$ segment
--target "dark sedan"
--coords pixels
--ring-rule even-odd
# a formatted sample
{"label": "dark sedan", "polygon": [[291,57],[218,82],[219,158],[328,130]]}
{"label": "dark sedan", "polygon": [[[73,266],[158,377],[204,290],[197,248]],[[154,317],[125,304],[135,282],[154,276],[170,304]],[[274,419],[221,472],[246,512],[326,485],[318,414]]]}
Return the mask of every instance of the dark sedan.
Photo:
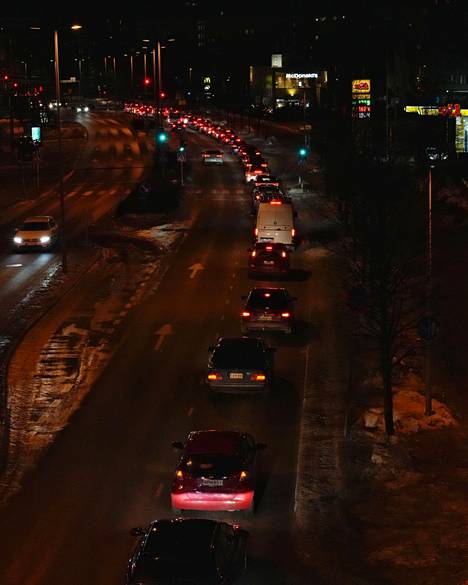
{"label": "dark sedan", "polygon": [[294,321],[294,304],[295,298],[290,296],[288,292],[285,288],[253,288],[247,297],[243,297],[246,301],[241,312],[241,331],[245,333],[259,331],[280,331],[288,334],[292,333]]}
{"label": "dark sedan", "polygon": [[232,585],[246,568],[246,547],[248,532],[235,525],[208,519],[177,519],[152,521],[147,529],[138,528],[132,529],[132,535],[141,537],[128,564],[126,579],[127,585],[219,585]]}
{"label": "dark sedan", "polygon": [[209,348],[210,354],[206,379],[210,392],[264,392],[270,389],[273,376],[273,354],[275,350],[267,345],[265,341],[259,338],[238,337],[220,338],[217,345]]}
{"label": "dark sedan", "polygon": [[249,277],[265,275],[276,276],[282,276],[288,274],[290,267],[290,254],[286,245],[279,243],[269,243],[261,242],[255,244],[254,249],[249,249],[248,270]]}

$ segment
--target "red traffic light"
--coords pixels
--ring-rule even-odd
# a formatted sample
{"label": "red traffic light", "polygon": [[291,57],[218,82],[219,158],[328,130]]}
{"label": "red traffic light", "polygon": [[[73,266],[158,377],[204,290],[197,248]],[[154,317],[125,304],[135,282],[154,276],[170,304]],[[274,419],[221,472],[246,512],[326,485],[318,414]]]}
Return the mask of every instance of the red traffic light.
{"label": "red traffic light", "polygon": [[4,74],[3,76],[3,80],[6,81],[10,80],[9,79],[9,78],[8,74]]}
{"label": "red traffic light", "polygon": [[160,92],[160,98],[165,98],[166,95],[165,92]]}
{"label": "red traffic light", "polygon": [[151,81],[149,78],[145,78],[144,80],[144,84],[147,85],[148,85],[152,82]]}

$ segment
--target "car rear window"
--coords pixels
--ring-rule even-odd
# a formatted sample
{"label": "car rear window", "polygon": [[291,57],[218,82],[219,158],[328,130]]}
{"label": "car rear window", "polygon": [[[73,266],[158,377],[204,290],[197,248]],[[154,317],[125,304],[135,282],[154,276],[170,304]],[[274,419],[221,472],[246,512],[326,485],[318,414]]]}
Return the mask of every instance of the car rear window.
{"label": "car rear window", "polygon": [[288,303],[288,296],[286,291],[252,291],[249,296],[247,304],[252,307],[263,309],[281,310]]}
{"label": "car rear window", "polygon": [[21,228],[22,230],[29,231],[39,231],[48,230],[49,228],[49,223],[47,222],[24,222]]}
{"label": "car rear window", "polygon": [[213,474],[225,476],[235,473],[241,469],[241,463],[239,455],[229,455],[217,453],[213,453],[211,454],[195,454],[185,457],[182,462],[181,466],[185,471],[193,476],[199,477],[209,474]]}
{"label": "car rear window", "polygon": [[260,345],[253,340],[246,340],[246,342],[229,342],[216,348],[213,354],[212,359],[213,367],[221,369],[251,369],[262,368],[265,363],[265,358],[264,353]]}

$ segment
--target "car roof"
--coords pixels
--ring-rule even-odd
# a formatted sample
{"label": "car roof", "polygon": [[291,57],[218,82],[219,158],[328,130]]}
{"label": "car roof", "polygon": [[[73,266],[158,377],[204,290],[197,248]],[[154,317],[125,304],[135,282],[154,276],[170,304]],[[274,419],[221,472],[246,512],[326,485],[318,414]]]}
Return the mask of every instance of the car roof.
{"label": "car roof", "polygon": [[52,216],[49,216],[46,215],[42,216],[33,216],[27,217],[24,221],[24,223],[29,222],[46,222],[52,219]]}
{"label": "car roof", "polygon": [[189,435],[185,452],[187,454],[195,454],[212,453],[229,454],[238,453],[242,438],[242,433],[234,431],[205,430],[207,431],[192,431]]}

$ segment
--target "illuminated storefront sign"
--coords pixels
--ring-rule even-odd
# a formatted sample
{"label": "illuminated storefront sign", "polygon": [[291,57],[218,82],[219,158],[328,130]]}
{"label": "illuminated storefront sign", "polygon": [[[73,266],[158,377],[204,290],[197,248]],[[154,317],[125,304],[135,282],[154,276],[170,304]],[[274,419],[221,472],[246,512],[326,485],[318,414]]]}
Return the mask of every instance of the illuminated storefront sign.
{"label": "illuminated storefront sign", "polygon": [[459,104],[446,104],[448,105],[436,106],[405,106],[405,113],[416,113],[420,115],[445,116],[454,117],[464,116],[468,116],[468,109],[462,109]]}
{"label": "illuminated storefront sign", "polygon": [[314,79],[318,78],[318,73],[286,73],[286,79]]}
{"label": "illuminated storefront sign", "polygon": [[371,112],[371,83],[370,79],[359,79],[355,80],[352,80],[352,117],[360,119],[370,118]]}
{"label": "illuminated storefront sign", "polygon": [[282,54],[272,54],[271,59],[271,67],[274,68],[282,68]]}
{"label": "illuminated storefront sign", "polygon": [[456,118],[455,125],[455,149],[457,153],[468,153],[468,116],[464,115]]}

